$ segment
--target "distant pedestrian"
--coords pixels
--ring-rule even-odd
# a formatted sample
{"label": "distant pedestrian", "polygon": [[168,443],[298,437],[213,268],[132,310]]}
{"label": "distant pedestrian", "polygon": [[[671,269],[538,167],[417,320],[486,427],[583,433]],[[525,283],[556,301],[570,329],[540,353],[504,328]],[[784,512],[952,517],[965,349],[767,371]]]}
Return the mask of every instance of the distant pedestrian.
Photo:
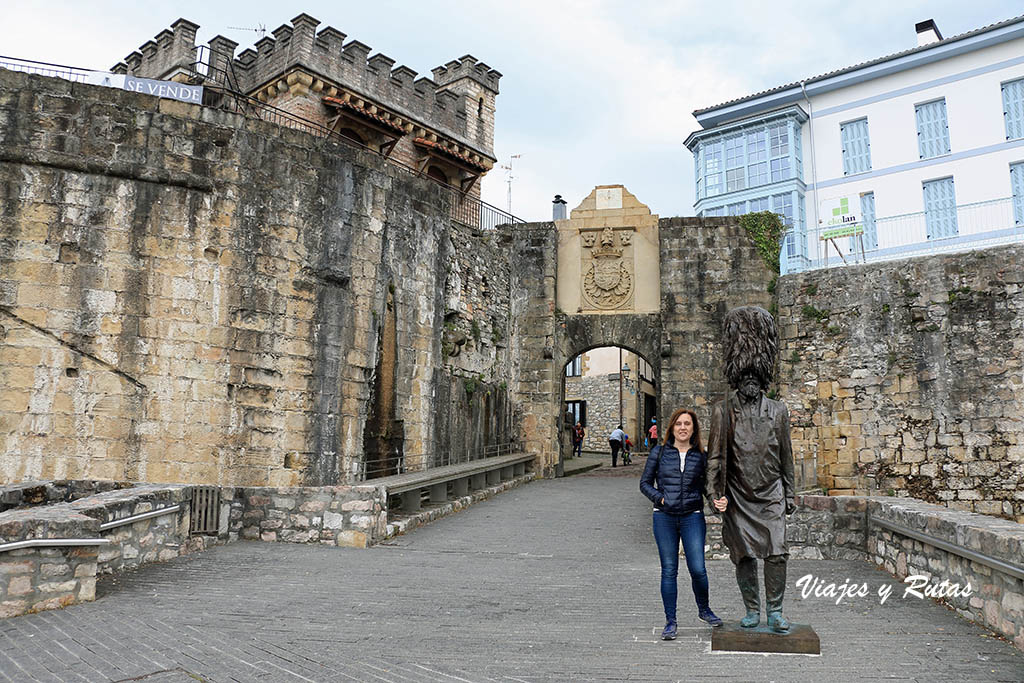
{"label": "distant pedestrian", "polygon": [[631,453],[633,448],[633,444],[627,434],[623,443],[623,465],[631,464]]}
{"label": "distant pedestrian", "polygon": [[619,452],[626,440],[626,434],[622,429],[622,425],[620,424],[613,430],[609,436],[609,443],[611,450],[612,466],[613,468],[617,466],[618,456]]}
{"label": "distant pedestrian", "polygon": [[581,457],[582,453],[582,446],[585,436],[585,429],[580,422],[577,422],[573,428],[572,438],[573,448],[573,453],[574,457]]}
{"label": "distant pedestrian", "polygon": [[648,430],[648,440],[651,448],[657,445],[658,439],[658,430],[656,422],[656,418],[652,418],[650,427]]}

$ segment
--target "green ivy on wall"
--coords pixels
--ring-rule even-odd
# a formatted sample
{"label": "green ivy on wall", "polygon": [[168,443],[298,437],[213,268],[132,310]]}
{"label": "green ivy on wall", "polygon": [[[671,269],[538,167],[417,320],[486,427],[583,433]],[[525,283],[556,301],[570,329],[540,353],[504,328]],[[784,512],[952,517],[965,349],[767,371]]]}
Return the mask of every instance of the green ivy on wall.
{"label": "green ivy on wall", "polygon": [[754,241],[755,245],[765,264],[771,272],[776,274],[780,272],[780,253],[782,241],[786,228],[778,214],[768,211],[744,214],[739,217],[740,226],[744,228]]}

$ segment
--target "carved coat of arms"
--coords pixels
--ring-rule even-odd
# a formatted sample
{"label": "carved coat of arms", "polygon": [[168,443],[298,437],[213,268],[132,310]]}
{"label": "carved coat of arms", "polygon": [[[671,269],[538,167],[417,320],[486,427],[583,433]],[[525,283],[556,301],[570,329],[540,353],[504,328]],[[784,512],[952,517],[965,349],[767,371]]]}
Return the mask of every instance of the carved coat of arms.
{"label": "carved coat of arms", "polygon": [[[585,263],[583,271],[583,294],[587,303],[598,309],[615,309],[626,303],[630,298],[633,291],[633,279],[632,270],[623,257],[624,247],[629,244],[631,235],[624,231],[616,241],[616,231],[606,227],[600,234],[600,246],[592,248],[589,264]],[[592,233],[583,237],[583,245],[589,247],[597,241]]]}

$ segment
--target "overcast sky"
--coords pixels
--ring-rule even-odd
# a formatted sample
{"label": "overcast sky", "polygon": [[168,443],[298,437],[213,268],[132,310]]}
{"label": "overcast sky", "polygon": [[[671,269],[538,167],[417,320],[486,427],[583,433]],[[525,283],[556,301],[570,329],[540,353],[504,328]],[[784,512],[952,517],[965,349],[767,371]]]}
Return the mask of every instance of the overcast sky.
{"label": "overcast sky", "polygon": [[[39,2],[6,0],[0,29],[0,55],[106,70],[182,16],[199,24],[199,43],[221,33],[248,47],[260,36],[256,31],[229,27],[276,29],[302,11],[362,42],[428,77],[432,68],[469,53],[503,73],[497,105],[495,151],[502,165],[515,153],[512,212],[528,220],[549,220],[553,194],[562,194],[573,209],[595,185],[621,183],[660,216],[693,215],[693,159],[681,142],[697,127],[692,110],[916,46],[915,23],[932,17],[945,38],[1024,13],[1024,2],[991,0],[806,1],[574,0],[452,0],[440,2],[403,0],[271,2],[263,0],[151,2]],[[506,209],[506,173],[496,167],[483,182],[484,200]]]}

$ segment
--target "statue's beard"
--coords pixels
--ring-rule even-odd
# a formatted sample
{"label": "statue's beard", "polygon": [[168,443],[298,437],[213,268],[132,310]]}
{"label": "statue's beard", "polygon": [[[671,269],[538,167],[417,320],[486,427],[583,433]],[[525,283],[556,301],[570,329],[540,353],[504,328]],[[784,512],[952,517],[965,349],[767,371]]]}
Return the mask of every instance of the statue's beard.
{"label": "statue's beard", "polygon": [[755,381],[748,380],[741,383],[738,389],[738,391],[741,397],[749,401],[758,397],[762,390],[759,384]]}

